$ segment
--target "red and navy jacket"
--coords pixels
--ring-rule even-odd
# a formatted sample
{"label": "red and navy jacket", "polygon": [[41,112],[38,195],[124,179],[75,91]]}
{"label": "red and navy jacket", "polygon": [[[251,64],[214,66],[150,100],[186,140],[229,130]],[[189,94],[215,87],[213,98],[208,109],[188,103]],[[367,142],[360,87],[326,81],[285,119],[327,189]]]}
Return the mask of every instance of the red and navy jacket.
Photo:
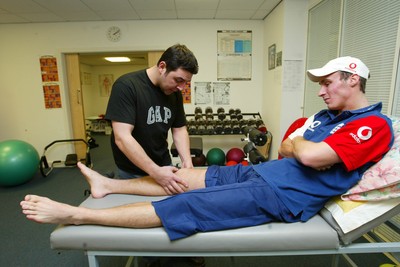
{"label": "red and navy jacket", "polygon": [[381,113],[382,103],[378,103],[361,109],[346,111],[339,113],[329,110],[324,110],[314,115],[314,119],[303,135],[306,140],[317,142],[325,142],[334,150],[341,159],[343,163],[335,164],[329,170],[321,171],[303,165],[294,158],[285,158],[264,164],[254,165],[254,170],[269,184],[273,187],[276,193],[294,216],[299,216],[304,222],[317,213],[331,197],[342,194],[358,182],[366,169],[382,158],[392,145],[394,141],[391,120]]}

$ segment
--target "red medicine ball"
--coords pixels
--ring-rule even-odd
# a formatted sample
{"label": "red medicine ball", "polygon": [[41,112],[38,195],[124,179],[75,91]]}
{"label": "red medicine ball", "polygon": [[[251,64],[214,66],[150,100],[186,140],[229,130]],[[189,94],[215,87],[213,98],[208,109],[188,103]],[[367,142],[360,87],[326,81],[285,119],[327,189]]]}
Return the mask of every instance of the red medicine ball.
{"label": "red medicine ball", "polygon": [[227,161],[226,166],[233,166],[239,164],[235,161],[231,160],[232,161]]}
{"label": "red medicine ball", "polygon": [[238,163],[242,162],[244,160],[245,156],[245,154],[243,150],[239,148],[233,148],[229,150],[226,155],[226,161],[234,161]]}

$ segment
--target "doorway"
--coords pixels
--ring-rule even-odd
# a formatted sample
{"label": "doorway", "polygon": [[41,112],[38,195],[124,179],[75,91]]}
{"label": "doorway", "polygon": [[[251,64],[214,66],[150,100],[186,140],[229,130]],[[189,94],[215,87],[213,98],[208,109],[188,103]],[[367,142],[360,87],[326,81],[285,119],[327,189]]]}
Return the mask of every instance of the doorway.
{"label": "doorway", "polygon": [[[65,54],[66,69],[67,77],[67,88],[69,99],[70,111],[72,134],[74,139],[82,139],[87,140],[87,129],[86,118],[95,115],[100,115],[105,113],[105,107],[108,100],[108,95],[102,94],[99,84],[99,75],[111,75],[114,80],[123,74],[128,72],[146,68],[155,65],[163,52],[163,51],[137,51],[133,52],[123,52],[81,53]],[[114,64],[104,60],[105,56],[121,56],[123,55],[131,58],[131,62]],[[91,98],[87,91],[88,88],[92,88],[92,91],[98,94],[102,104],[101,112],[95,112],[100,110],[90,106],[93,102],[95,107],[99,105],[99,101],[91,101]],[[86,155],[86,148],[84,144],[77,143],[75,146],[75,152],[80,159]]]}

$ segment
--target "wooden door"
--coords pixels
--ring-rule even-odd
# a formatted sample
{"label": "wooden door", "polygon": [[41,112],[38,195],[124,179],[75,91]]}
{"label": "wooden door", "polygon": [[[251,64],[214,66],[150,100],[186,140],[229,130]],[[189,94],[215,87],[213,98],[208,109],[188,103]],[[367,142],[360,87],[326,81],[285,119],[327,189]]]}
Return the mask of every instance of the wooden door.
{"label": "wooden door", "polygon": [[[73,139],[82,139],[86,141],[86,133],[84,113],[84,109],[83,96],[81,88],[79,54],[66,54],[65,57],[66,65],[68,90],[69,96],[70,110],[71,114],[70,115],[73,133]],[[87,146],[82,142],[75,142],[75,152],[80,160],[86,158],[86,152]]]}
{"label": "wooden door", "polygon": [[157,64],[157,63],[161,56],[164,51],[152,51],[148,52],[148,66],[151,67]]}

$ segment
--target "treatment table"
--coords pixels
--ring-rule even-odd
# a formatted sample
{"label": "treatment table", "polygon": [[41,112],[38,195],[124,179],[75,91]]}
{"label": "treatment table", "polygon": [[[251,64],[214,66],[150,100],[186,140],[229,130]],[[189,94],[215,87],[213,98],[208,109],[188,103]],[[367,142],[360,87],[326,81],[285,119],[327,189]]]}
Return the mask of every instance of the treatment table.
{"label": "treatment table", "polygon": [[[95,267],[99,265],[97,256],[142,256],[189,257],[202,256],[206,257],[219,256],[266,256],[327,254],[336,255],[333,259],[332,266],[337,266],[339,255],[359,253],[371,253],[400,252],[400,242],[396,241],[372,243],[352,243],[358,238],[389,220],[398,215],[400,211],[400,118],[392,117],[392,124],[395,137],[394,144],[388,153],[380,161],[369,168],[364,174],[360,182],[339,198],[330,200],[321,211],[307,222],[289,223],[270,223],[262,225],[228,230],[200,233],[171,242],[163,228],[137,229],[88,225],[75,226],[69,225],[59,225],[52,233],[50,239],[52,249],[60,250],[84,250],[88,257],[90,267]],[[81,205],[92,208],[104,208],[142,201],[159,200],[163,197],[148,197],[133,195],[112,194],[100,199],[87,198]],[[342,197],[350,199],[346,201]],[[400,222],[396,225],[400,228]]]}
{"label": "treatment table", "polygon": [[[87,254],[90,267],[100,266],[97,256],[140,256],[183,257],[202,256],[206,257],[219,256],[267,256],[300,255],[369,253],[400,252],[400,242],[382,243],[351,243],[351,242],[400,212],[400,204],[396,206],[381,216],[353,231],[343,234],[333,220],[329,216],[329,212],[325,209],[305,223],[301,222],[295,223],[270,223],[262,225],[229,230],[199,233],[189,237],[174,241],[170,241],[166,233],[162,227],[146,229],[140,229],[87,225],[76,226],[70,225],[59,225],[52,233],[50,239],[52,249],[61,250],[83,250]],[[133,195],[113,194],[100,199],[94,199],[90,197],[80,205],[92,208],[104,208],[136,202],[162,199],[162,197],[149,197]],[[337,266],[338,257],[333,257],[332,266]]]}

